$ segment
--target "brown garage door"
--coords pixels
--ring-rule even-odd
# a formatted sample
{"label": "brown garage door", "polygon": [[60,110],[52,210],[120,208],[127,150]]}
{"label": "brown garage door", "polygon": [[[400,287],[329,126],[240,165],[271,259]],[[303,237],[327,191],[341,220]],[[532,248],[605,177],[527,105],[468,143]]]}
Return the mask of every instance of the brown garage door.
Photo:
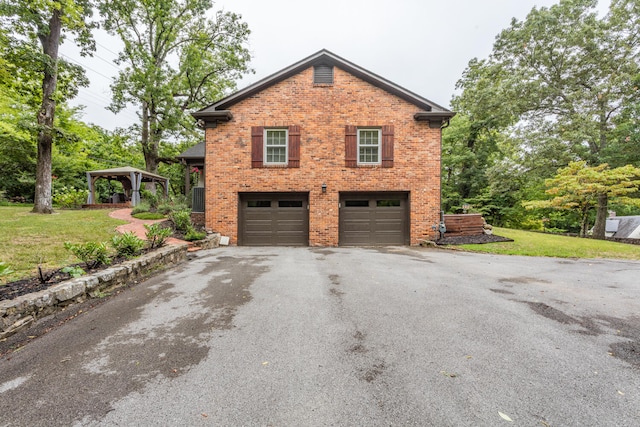
{"label": "brown garage door", "polygon": [[408,193],[391,193],[381,192],[379,193],[342,193],[340,197],[340,233],[339,244],[349,246],[364,246],[405,245],[409,244],[408,217]]}
{"label": "brown garage door", "polygon": [[247,193],[240,195],[239,223],[239,245],[252,246],[308,246],[309,226],[308,203],[308,195],[303,193]]}

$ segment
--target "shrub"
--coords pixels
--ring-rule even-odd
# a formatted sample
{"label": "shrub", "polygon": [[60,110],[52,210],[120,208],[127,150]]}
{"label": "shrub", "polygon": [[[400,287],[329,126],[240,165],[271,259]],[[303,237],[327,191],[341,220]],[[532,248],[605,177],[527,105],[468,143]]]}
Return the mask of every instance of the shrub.
{"label": "shrub", "polygon": [[192,226],[187,232],[183,238],[187,241],[195,241],[204,239],[206,236],[206,232],[204,232],[196,231]]}
{"label": "shrub", "polygon": [[157,211],[165,215],[169,215],[175,211],[189,210],[188,204],[186,196],[180,195],[175,195],[170,199],[164,199],[160,202],[158,206]]}
{"label": "shrub", "polygon": [[113,236],[111,242],[116,251],[117,256],[122,256],[128,258],[136,256],[140,254],[145,245],[144,240],[140,239],[132,232],[126,232],[119,235]]}
{"label": "shrub", "polygon": [[185,233],[189,231],[193,227],[191,221],[191,212],[188,210],[178,210],[180,211],[175,211],[171,213],[170,218],[174,225],[177,231]]}
{"label": "shrub", "polygon": [[79,208],[86,202],[88,195],[88,190],[84,190],[76,189],[73,187],[68,187],[64,186],[60,190],[56,191],[52,198],[54,203],[63,208],[75,209]]}
{"label": "shrub", "polygon": [[107,254],[107,246],[105,242],[99,243],[91,241],[83,244],[72,244],[69,242],[64,242],[64,248],[70,251],[79,259],[86,264],[89,269],[95,268],[103,264],[106,265],[110,264],[110,260]]}
{"label": "shrub", "polygon": [[13,270],[7,265],[3,262],[0,262],[0,276],[7,275],[13,273]]}
{"label": "shrub", "polygon": [[132,216],[138,214],[143,213],[150,212],[151,208],[149,203],[148,202],[143,200],[134,207],[132,209],[132,213],[131,211]]}
{"label": "shrub", "polygon": [[146,225],[145,223],[146,233],[146,237],[148,241],[151,248],[161,247],[165,244],[168,237],[172,234],[172,230],[169,228],[163,227],[158,224]]}
{"label": "shrub", "polygon": [[140,190],[141,195],[141,199],[142,199],[147,203],[150,208],[150,210],[154,211],[157,209],[159,202],[159,196],[156,194],[151,192],[151,191],[144,189]]}
{"label": "shrub", "polygon": [[61,272],[69,274],[71,277],[76,278],[81,277],[85,272],[83,269],[77,266],[68,266],[61,269]]}

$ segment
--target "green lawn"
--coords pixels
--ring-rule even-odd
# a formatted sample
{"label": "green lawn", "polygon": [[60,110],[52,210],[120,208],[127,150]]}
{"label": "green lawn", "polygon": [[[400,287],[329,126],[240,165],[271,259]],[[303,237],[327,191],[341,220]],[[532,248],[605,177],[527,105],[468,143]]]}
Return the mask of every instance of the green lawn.
{"label": "green lawn", "polygon": [[555,235],[494,227],[493,232],[497,235],[513,239],[514,242],[466,245],[458,246],[469,251],[513,255],[558,257],[565,258],[603,258],[640,260],[640,245],[632,245],[600,240],[588,239]]}
{"label": "green lawn", "polygon": [[37,271],[37,265],[41,264],[44,269],[52,269],[79,262],[70,252],[64,249],[63,244],[66,240],[75,243],[83,243],[89,241],[108,241],[115,233],[115,227],[126,222],[110,218],[107,210],[57,210],[54,214],[48,215],[32,214],[30,206],[0,206],[0,262],[6,262],[15,273],[0,278],[0,283],[5,283],[9,280],[15,280],[32,275]]}

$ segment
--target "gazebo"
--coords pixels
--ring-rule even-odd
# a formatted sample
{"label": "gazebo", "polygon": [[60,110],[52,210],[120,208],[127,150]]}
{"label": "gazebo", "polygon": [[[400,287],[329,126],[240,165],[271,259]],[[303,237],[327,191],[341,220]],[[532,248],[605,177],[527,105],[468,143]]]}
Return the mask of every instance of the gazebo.
{"label": "gazebo", "polygon": [[116,200],[112,198],[111,202],[116,203],[125,202],[130,200],[131,206],[136,206],[140,201],[140,193],[141,183],[146,182],[153,182],[162,186],[165,196],[168,196],[169,184],[169,179],[155,174],[131,167],[116,168],[101,170],[87,172],[87,177],[89,192],[87,203],[89,205],[95,204],[95,183],[98,178],[105,178],[120,181],[126,193],[121,197],[125,200]]}

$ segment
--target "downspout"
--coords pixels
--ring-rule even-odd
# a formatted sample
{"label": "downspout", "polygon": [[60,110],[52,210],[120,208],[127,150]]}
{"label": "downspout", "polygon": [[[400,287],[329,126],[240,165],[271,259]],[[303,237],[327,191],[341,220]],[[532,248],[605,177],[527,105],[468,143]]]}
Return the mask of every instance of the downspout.
{"label": "downspout", "polygon": [[440,136],[440,187],[439,185],[440,193],[439,197],[440,215],[440,222],[438,228],[439,236],[441,240],[444,236],[444,233],[446,233],[446,226],[444,216],[444,211],[442,208],[442,137],[442,131],[450,126],[450,119],[447,119],[445,123],[439,128],[441,129]]}
{"label": "downspout", "polygon": [[430,128],[435,129],[437,122],[441,123],[439,127],[440,131],[440,153],[439,164],[440,170],[438,202],[440,220],[431,226],[434,233],[439,233],[441,239],[446,231],[446,228],[444,220],[444,212],[442,208],[442,130],[450,126],[450,120],[456,113],[449,111],[433,112],[430,108],[426,111],[420,111],[414,114],[413,118],[417,121],[424,121],[428,122]]}

